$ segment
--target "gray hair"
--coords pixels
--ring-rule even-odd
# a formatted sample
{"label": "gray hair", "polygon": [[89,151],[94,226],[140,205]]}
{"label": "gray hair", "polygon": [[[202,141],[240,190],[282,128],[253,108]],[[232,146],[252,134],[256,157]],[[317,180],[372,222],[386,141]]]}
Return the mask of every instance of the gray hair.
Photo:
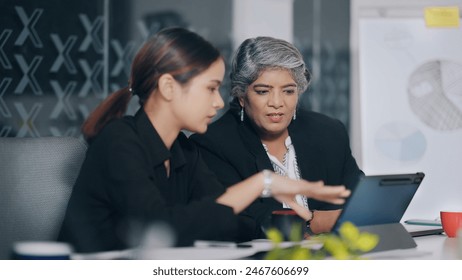
{"label": "gray hair", "polygon": [[300,93],[304,92],[308,87],[311,80],[311,75],[309,71],[305,66],[301,53],[290,43],[283,40],[270,37],[257,37],[247,39],[239,46],[234,55],[232,63],[231,75],[231,95],[235,97],[242,97],[246,95],[247,87],[255,81],[265,69],[284,69],[289,71],[296,83]]}

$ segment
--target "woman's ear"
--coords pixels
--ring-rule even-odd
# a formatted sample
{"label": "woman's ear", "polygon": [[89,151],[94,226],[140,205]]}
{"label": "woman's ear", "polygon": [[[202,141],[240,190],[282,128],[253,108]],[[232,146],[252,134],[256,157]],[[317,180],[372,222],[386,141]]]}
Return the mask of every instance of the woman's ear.
{"label": "woman's ear", "polygon": [[239,105],[240,103],[241,107],[244,107],[244,97],[238,97]]}
{"label": "woman's ear", "polygon": [[158,83],[158,87],[160,96],[166,100],[170,101],[173,98],[176,84],[176,82],[172,75],[168,74],[164,74],[160,76]]}

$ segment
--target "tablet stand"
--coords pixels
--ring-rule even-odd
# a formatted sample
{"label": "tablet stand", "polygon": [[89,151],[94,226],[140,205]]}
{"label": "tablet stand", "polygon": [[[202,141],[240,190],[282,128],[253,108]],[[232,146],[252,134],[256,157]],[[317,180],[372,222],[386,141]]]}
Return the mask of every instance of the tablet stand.
{"label": "tablet stand", "polygon": [[379,242],[375,248],[370,252],[376,252],[389,250],[414,248],[418,246],[413,239],[411,235],[404,227],[401,223],[391,223],[389,224],[371,225],[358,227],[361,232],[368,232],[379,236]]}

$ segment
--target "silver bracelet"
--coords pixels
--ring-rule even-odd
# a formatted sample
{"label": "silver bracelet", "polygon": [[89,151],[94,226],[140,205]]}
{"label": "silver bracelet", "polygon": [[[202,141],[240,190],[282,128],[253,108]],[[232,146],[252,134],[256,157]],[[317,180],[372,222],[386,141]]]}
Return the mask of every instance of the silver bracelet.
{"label": "silver bracelet", "polygon": [[264,169],[266,170],[263,170],[264,181],[263,182],[263,190],[260,196],[260,197],[264,198],[271,197],[272,195],[272,189],[271,191],[272,183],[272,172],[268,170]]}

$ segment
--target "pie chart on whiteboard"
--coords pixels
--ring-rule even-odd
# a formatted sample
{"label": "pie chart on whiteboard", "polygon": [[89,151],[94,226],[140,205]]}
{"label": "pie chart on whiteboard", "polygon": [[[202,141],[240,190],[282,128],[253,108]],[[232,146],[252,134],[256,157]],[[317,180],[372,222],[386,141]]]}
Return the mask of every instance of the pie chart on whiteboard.
{"label": "pie chart on whiteboard", "polygon": [[408,95],[410,107],[416,116],[425,124],[435,130],[440,131],[449,131],[462,129],[462,64],[451,61],[443,60],[434,60],[421,65],[414,70],[409,79],[408,88]]}
{"label": "pie chart on whiteboard", "polygon": [[402,122],[392,122],[381,126],[377,131],[374,138],[376,149],[384,156],[390,159],[402,162],[414,162],[420,160],[426,151],[427,145],[426,139],[423,133],[412,125]]}

